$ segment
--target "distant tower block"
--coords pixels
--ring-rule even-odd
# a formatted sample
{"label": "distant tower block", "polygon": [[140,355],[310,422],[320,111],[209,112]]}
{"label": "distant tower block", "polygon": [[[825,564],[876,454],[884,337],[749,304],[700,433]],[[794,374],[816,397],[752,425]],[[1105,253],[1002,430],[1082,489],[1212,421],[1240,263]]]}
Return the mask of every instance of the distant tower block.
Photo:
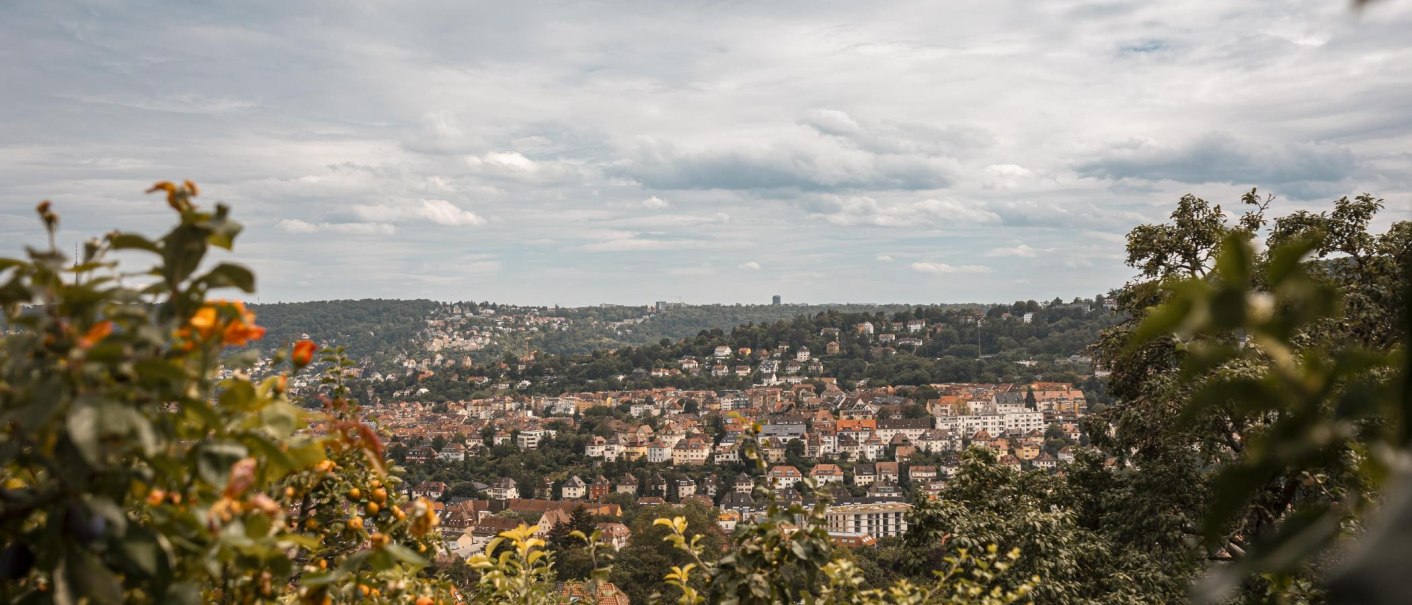
{"label": "distant tower block", "polygon": [[777,294],[772,297],[772,305],[777,306],[781,305],[782,301],[781,296]]}
{"label": "distant tower block", "polygon": [[658,312],[662,312],[666,310],[668,303],[665,301],[655,301],[655,310]]}

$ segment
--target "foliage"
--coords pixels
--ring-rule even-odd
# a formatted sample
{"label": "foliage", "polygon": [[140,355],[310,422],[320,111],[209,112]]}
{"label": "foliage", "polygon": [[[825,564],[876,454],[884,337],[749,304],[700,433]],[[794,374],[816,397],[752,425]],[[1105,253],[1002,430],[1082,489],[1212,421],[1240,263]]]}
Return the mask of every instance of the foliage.
{"label": "foliage", "polygon": [[[1140,320],[1110,334],[1102,348],[1115,365],[1113,390],[1129,401],[1113,409],[1114,432],[1105,445],[1141,469],[1182,459],[1203,496],[1183,506],[1214,565],[1196,594],[1204,600],[1220,601],[1239,589],[1249,597],[1294,602],[1320,599],[1330,568],[1323,556],[1340,537],[1358,536],[1392,478],[1405,464],[1409,441],[1405,354],[1409,276],[1409,224],[1400,222],[1381,235],[1367,231],[1382,202],[1369,195],[1338,200],[1331,212],[1299,212],[1274,220],[1263,253],[1252,244],[1265,225],[1264,204],[1252,191],[1244,201],[1255,208],[1229,227],[1219,209],[1194,198],[1184,199],[1169,225],[1133,231],[1128,258],[1150,281],[1130,285],[1123,298]],[[1361,538],[1377,544],[1380,533]]]}
{"label": "foliage", "polygon": [[[216,263],[201,271],[211,246],[229,249],[240,230],[223,204],[208,212],[195,205],[195,184],[157,183],[180,220],[159,240],[119,231],[86,243],[82,259],[67,259],[53,246],[59,218],[46,201],[37,208],[49,236],[48,248],[28,250],[28,259],[0,259],[0,298],[9,328],[0,348],[0,510],[0,596],[11,602],[115,603],[275,602],[297,597],[310,602],[366,602],[450,600],[450,586],[421,577],[426,555],[432,554],[435,517],[425,503],[409,505],[375,483],[396,484],[395,474],[383,470],[378,437],[357,419],[357,409],[331,377],[328,405],[312,419],[330,430],[323,436],[302,430],[311,419],[288,398],[285,381],[304,366],[308,344],[294,361],[281,351],[265,379],[253,380],[251,354],[220,360],[227,347],[244,345],[264,334],[242,303],[208,299],[210,291],[229,288],[253,292],[254,276],[238,264]],[[148,272],[122,272],[111,256],[120,250],[152,254],[158,261]],[[336,367],[348,363],[335,353],[328,361]]]}
{"label": "foliage", "polygon": [[305,334],[311,339],[329,346],[340,346],[352,356],[361,360],[394,355],[405,349],[425,327],[425,319],[438,304],[428,300],[386,300],[364,299],[262,304],[250,305],[268,331],[266,342],[276,346],[297,341]]}
{"label": "foliage", "polygon": [[[1040,579],[1012,582],[1006,573],[1020,554],[1015,550],[1000,558],[994,544],[988,545],[983,556],[976,557],[964,550],[947,559],[947,564],[933,580],[917,586],[905,580],[883,589],[866,589],[862,572],[844,556],[834,552],[833,543],[827,531],[827,494],[816,492],[814,505],[782,504],[771,489],[763,483],[756,487],[755,494],[768,503],[763,517],[743,522],[733,536],[728,552],[713,561],[699,536],[688,535],[688,523],[684,517],[658,518],[654,523],[672,530],[664,539],[691,556],[692,562],[672,569],[665,580],[681,592],[677,602],[684,605],[706,602],[737,604],[796,602],[809,603],[1014,603],[1025,599]],[[741,442],[744,454],[763,472],[766,464],[759,448],[757,423]],[[803,483],[805,491],[813,491],[812,479]],[[704,579],[705,590],[692,580]]]}

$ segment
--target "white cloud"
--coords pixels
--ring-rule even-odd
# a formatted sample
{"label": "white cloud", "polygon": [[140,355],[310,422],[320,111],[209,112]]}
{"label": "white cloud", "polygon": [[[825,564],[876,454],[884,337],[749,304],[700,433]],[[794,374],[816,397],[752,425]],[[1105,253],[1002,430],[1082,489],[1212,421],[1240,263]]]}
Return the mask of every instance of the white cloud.
{"label": "white cloud", "polygon": [[920,273],[933,274],[976,273],[987,273],[991,271],[988,267],[977,265],[965,265],[955,266],[944,263],[924,261],[922,262],[916,262],[909,265],[912,270]]}
{"label": "white cloud", "polygon": [[1004,247],[994,248],[985,253],[987,257],[1016,257],[1033,258],[1041,251],[1022,243],[1012,247]]}
{"label": "white cloud", "polygon": [[518,152],[488,152],[479,156],[468,156],[464,158],[466,164],[471,167],[486,167],[498,170],[514,172],[533,173],[539,169],[538,164]]}
{"label": "white cloud", "polygon": [[578,250],[588,252],[619,252],[680,250],[701,248],[705,246],[705,242],[690,240],[670,240],[626,238],[588,244],[575,248]]}
{"label": "white cloud", "polygon": [[285,219],[276,224],[277,228],[288,233],[299,234],[309,234],[321,232],[328,232],[351,235],[391,235],[395,233],[395,227],[391,224],[372,222],[359,222],[337,223],[323,222],[315,224],[298,219]]}
{"label": "white cloud", "polygon": [[446,226],[478,226],[486,224],[486,220],[473,212],[461,209],[447,200],[425,199],[413,202],[393,203],[370,205],[359,205],[352,208],[353,214],[365,221],[398,223],[425,222]]}
{"label": "white cloud", "polygon": [[1035,176],[1034,172],[1022,166],[1015,164],[994,164],[986,167],[982,174],[982,183],[985,188],[992,189],[1016,189],[1027,183]]}
{"label": "white cloud", "polygon": [[749,270],[760,270],[761,266],[758,262],[754,261],[747,261],[747,262],[740,264],[738,268]]}
{"label": "white cloud", "polygon": [[669,269],[667,273],[670,275],[680,277],[699,277],[712,275],[716,273],[715,269],[707,265],[692,267],[682,267]]}
{"label": "white cloud", "polygon": [[609,203],[608,206],[614,208],[645,209],[650,209],[657,210],[669,208],[671,205],[668,201],[660,197],[653,195],[648,198],[636,201],[614,202]]}
{"label": "white cloud", "polygon": [[[948,302],[1087,296],[1125,282],[1122,235],[1138,223],[1161,221],[1187,192],[1231,209],[1252,184],[1279,194],[1271,214],[1328,207],[1289,201],[1370,191],[1390,201],[1377,225],[1405,218],[1412,193],[1412,73],[1405,58],[1412,12],[1396,2],[1370,3],[1360,19],[1342,2],[1288,2],[1275,18],[1263,3],[1074,1],[1036,4],[1015,20],[1015,2],[979,3],[962,12],[942,3],[825,3],[800,12],[766,4],[669,3],[647,14],[622,5],[475,4],[436,0],[410,8],[379,3],[351,12],[328,5],[268,4],[254,11],[208,2],[177,13],[149,3],[114,11],[61,2],[15,3],[0,21],[0,38],[15,48],[43,49],[41,60],[0,65],[0,115],[25,116],[0,125],[0,256],[19,253],[33,201],[50,198],[64,209],[66,234],[152,228],[166,205],[139,193],[154,180],[192,178],[203,184],[205,202],[228,201],[247,226],[238,255],[253,254],[265,299],[415,297],[574,304],[683,298],[690,302],[766,300],[774,288],[738,265],[750,259],[770,267],[790,300],[817,302],[847,298]],[[456,270],[463,251],[492,254],[515,279],[477,279]],[[677,267],[700,273],[703,261],[734,282],[667,273]],[[948,274],[912,273],[916,261],[929,261]],[[941,288],[939,281],[975,277],[966,289]],[[302,29],[311,19],[325,25],[312,42]],[[961,271],[993,264],[986,280]]]}
{"label": "white cloud", "polygon": [[858,226],[862,225],[899,228],[939,228],[957,225],[994,223],[1000,221],[1000,216],[979,203],[967,204],[953,200],[928,199],[916,201],[881,202],[871,197],[842,197],[832,196],[806,205],[805,209],[818,219],[837,226]]}

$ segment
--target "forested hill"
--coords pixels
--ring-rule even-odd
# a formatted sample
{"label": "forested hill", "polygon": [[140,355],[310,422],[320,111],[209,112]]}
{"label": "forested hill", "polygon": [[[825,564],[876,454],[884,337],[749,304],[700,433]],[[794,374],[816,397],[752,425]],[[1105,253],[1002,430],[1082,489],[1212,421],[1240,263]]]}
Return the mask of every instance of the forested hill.
{"label": "forested hill", "polygon": [[[754,324],[772,324],[826,312],[863,314],[911,312],[914,306],[895,304],[741,305],[686,305],[674,304],[660,312],[644,313],[641,307],[609,306],[549,309],[546,314],[567,318],[574,321],[560,330],[543,334],[533,342],[537,351],[554,354],[584,354],[594,350],[653,344],[665,338],[673,341],[697,336],[702,331],[729,331],[738,326]],[[943,305],[936,308],[981,308],[980,305]]]}
{"label": "forested hill", "polygon": [[262,304],[249,305],[268,332],[261,344],[267,349],[295,341],[305,334],[324,346],[344,346],[351,356],[365,358],[393,350],[399,350],[415,340],[426,325],[426,319],[439,308],[440,303],[428,300],[401,300],[363,299]]}
{"label": "forested hill", "polygon": [[[349,300],[251,305],[268,334],[258,345],[269,350],[307,335],[322,346],[344,346],[349,355],[390,376],[406,374],[409,362],[422,370],[474,363],[470,375],[531,382],[535,391],[621,387],[613,376],[637,376],[628,383],[733,386],[790,370],[784,365],[761,372],[757,360],[729,359],[730,377],[711,376],[714,347],[765,349],[808,347],[829,361],[823,369],[804,367],[801,372],[817,376],[906,384],[1043,374],[1063,370],[1064,360],[1080,353],[1118,318],[1104,311],[1101,297],[1064,303],[1024,301],[1006,305],[669,305],[664,310],[612,305],[572,308],[413,300]],[[455,378],[460,372],[443,373],[429,380],[433,396],[464,397],[478,389]],[[704,365],[696,372],[650,379],[644,373],[663,367],[677,368],[680,357],[697,356]],[[534,350],[540,361],[520,372],[501,369],[502,360],[519,358]],[[856,332],[862,322],[873,322],[876,335]],[[750,364],[750,375],[736,375],[736,365]],[[831,341],[839,350],[827,351]]]}
{"label": "forested hill", "polygon": [[[526,339],[536,351],[557,354],[582,354],[596,350],[641,345],[696,336],[701,331],[729,330],[738,325],[772,323],[827,311],[850,313],[895,313],[913,308],[906,305],[828,304],[816,305],[672,305],[660,312],[641,306],[605,305],[586,307],[538,307],[469,302],[448,303],[426,300],[363,299],[261,304],[249,305],[268,332],[260,345],[268,349],[297,340],[305,334],[324,346],[343,346],[353,358],[372,359],[398,353],[415,353],[439,333],[477,330],[488,338],[469,354],[478,358],[497,358],[502,352],[523,350]],[[532,318],[562,318],[551,328],[535,322]],[[947,308],[964,308],[978,305],[954,305]]]}

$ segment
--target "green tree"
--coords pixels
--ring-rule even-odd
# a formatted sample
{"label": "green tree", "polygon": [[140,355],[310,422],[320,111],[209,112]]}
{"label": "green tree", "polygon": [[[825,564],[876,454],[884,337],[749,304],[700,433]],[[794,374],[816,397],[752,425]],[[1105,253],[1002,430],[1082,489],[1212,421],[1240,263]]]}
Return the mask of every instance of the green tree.
{"label": "green tree", "polygon": [[[202,262],[211,247],[230,249],[240,230],[223,204],[210,211],[197,207],[195,184],[157,183],[179,223],[158,240],[119,231],[85,244],[82,259],[67,259],[53,244],[60,219],[47,201],[37,208],[50,240],[47,248],[29,249],[28,259],[0,259],[0,301],[9,329],[0,345],[0,555],[5,562],[0,593],[8,602],[121,603],[277,602],[299,597],[313,602],[450,598],[449,586],[420,574],[436,547],[435,516],[426,502],[409,503],[397,495],[398,474],[386,471],[379,435],[363,422],[339,377],[353,364],[336,351],[318,361],[331,370],[324,381],[325,406],[312,415],[330,429],[324,436],[300,432],[311,416],[290,400],[285,381],[314,362],[314,343],[305,341],[272,356],[272,374],[254,379],[256,353],[224,354],[265,334],[243,303],[208,299],[209,292],[225,289],[254,290],[254,275],[236,264]],[[150,254],[157,262],[148,272],[122,272],[112,254],[121,251]]]}
{"label": "green tree", "polygon": [[1391,464],[1385,455],[1403,446],[1387,430],[1406,423],[1396,405],[1378,403],[1397,382],[1387,353],[1406,342],[1396,320],[1406,312],[1408,225],[1400,222],[1381,235],[1368,231],[1381,202],[1372,196],[1338,200],[1327,213],[1298,213],[1275,220],[1261,252],[1252,244],[1265,230],[1264,211],[1270,201],[1251,192],[1243,200],[1252,209],[1231,225],[1221,210],[1193,197],[1184,198],[1170,224],[1139,227],[1129,237],[1129,263],[1142,270],[1141,279],[1118,293],[1119,304],[1133,319],[1105,335],[1096,350],[1112,374],[1108,387],[1118,400],[1099,416],[1108,426],[1088,431],[1096,443],[1143,475],[1086,473],[1121,494],[1139,481],[1165,477],[1156,490],[1131,502],[1158,512],[1159,523],[1126,523],[1163,549],[1178,553],[1186,536],[1201,537],[1200,548],[1190,550],[1214,570],[1202,587],[1202,596],[1218,600],[1237,588],[1251,598],[1291,600],[1320,598],[1319,578],[1329,574],[1313,557],[1372,510]]}

